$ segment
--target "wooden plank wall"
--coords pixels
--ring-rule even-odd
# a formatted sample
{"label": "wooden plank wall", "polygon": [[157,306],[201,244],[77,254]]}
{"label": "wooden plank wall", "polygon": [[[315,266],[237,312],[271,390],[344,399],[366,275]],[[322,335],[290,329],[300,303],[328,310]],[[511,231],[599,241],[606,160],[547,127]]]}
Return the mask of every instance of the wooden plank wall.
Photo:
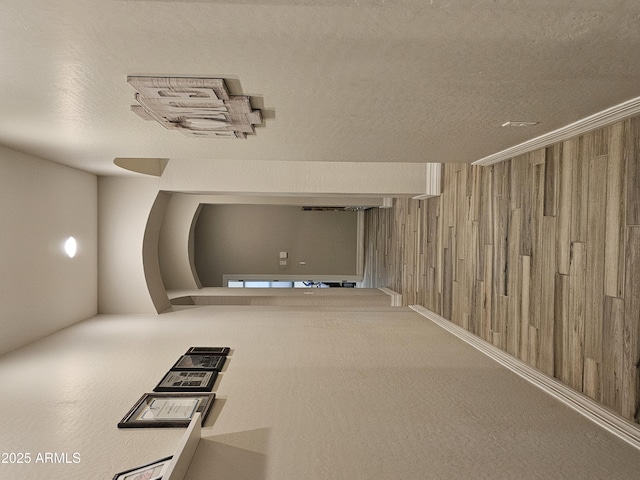
{"label": "wooden plank wall", "polygon": [[636,117],[561,143],[487,167],[453,164],[444,164],[442,196],[426,200],[396,199],[392,209],[368,209],[366,216],[366,239],[365,286],[385,286],[403,294],[404,305],[417,304],[425,306],[534,367],[598,401],[628,419],[639,422],[640,302],[640,117]]}

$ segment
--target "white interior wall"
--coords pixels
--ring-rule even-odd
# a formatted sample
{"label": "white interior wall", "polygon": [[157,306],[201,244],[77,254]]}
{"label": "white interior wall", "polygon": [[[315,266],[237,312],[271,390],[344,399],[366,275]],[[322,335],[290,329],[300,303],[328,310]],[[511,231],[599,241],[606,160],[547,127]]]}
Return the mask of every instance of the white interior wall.
{"label": "white interior wall", "polygon": [[[282,276],[299,275],[302,280],[324,275],[357,275],[357,213],[352,211],[303,211],[296,206],[250,205],[205,205],[200,212],[195,231],[195,263],[199,278],[203,286],[223,286],[223,274],[272,275],[272,280]],[[280,265],[279,252],[287,252],[286,266]]]}
{"label": "white interior wall", "polygon": [[158,179],[154,177],[98,177],[98,188],[99,242],[99,293],[98,312],[103,313],[157,313],[148,286],[143,263],[143,246],[146,228],[152,208],[158,196]]}
{"label": "white interior wall", "polygon": [[192,261],[193,247],[189,244],[192,237],[191,233],[196,216],[199,210],[200,201],[197,195],[176,193],[172,194],[166,209],[159,237],[159,260],[161,273],[164,284],[167,289],[196,289],[201,286],[194,275],[192,268]]}
{"label": "white interior wall", "polygon": [[[0,148],[0,223],[2,230],[0,237],[0,303],[2,311],[0,315],[0,354],[16,348],[96,314],[97,308],[97,176],[1,147]],[[65,255],[63,246],[67,236],[74,236],[78,243],[78,252],[72,260]]]}
{"label": "white interior wall", "polygon": [[297,195],[314,195],[395,196],[412,196],[424,194],[426,190],[427,167],[425,163],[373,162],[262,161],[197,159],[186,161],[178,159],[171,159],[161,177],[161,189],[166,191],[185,192],[204,192]]}
{"label": "white interior wall", "polygon": [[159,313],[163,313],[171,310],[171,305],[168,297],[167,290],[163,282],[159,262],[159,238],[162,225],[171,196],[168,192],[158,192],[150,211],[143,238],[142,259],[143,263],[144,275],[149,293],[155,309]]}
{"label": "white interior wall", "polygon": [[224,195],[186,194],[177,192],[172,194],[165,213],[159,239],[159,260],[163,283],[168,290],[193,290],[202,287],[196,272],[193,257],[193,237],[191,233],[194,228],[202,205],[241,205],[326,206],[377,207],[382,204],[382,198],[371,197],[327,196],[316,197],[306,196]]}

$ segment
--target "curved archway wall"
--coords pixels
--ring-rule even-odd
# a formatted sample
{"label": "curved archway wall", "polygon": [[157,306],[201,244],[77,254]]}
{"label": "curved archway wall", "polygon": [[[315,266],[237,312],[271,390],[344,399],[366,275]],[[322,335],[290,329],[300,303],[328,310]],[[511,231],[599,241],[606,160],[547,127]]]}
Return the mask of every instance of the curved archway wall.
{"label": "curved archway wall", "polygon": [[303,162],[299,165],[291,162],[211,161],[192,161],[170,160],[160,180],[162,191],[172,192],[161,228],[158,246],[159,265],[163,283],[167,290],[194,290],[202,287],[194,262],[194,228],[203,204],[213,204],[298,205],[325,205],[382,206],[384,196],[411,196],[424,194],[427,183],[427,164],[367,163]]}
{"label": "curved archway wall", "polygon": [[163,312],[169,304],[159,272],[157,249],[158,237],[167,199],[159,190],[158,177],[128,176],[124,177],[98,177],[98,241],[99,245],[98,268],[98,313],[126,313],[145,314]]}
{"label": "curved archway wall", "polygon": [[279,162],[192,160],[170,160],[161,177],[145,176],[100,177],[98,183],[99,205],[99,313],[158,313],[164,311],[168,301],[166,287],[198,287],[189,258],[189,234],[196,211],[188,219],[182,219],[179,235],[181,240],[175,247],[180,275],[174,279],[171,275],[165,275],[167,266],[164,240],[161,236],[165,221],[172,217],[173,199],[182,194],[200,199],[192,205],[203,203],[203,194],[223,203],[242,203],[275,201],[281,204],[291,204],[296,197],[326,203],[349,200],[342,205],[381,205],[383,197],[413,196],[425,194],[426,164],[412,164],[389,162],[344,163],[340,162]]}
{"label": "curved archway wall", "polygon": [[158,254],[161,275],[166,290],[178,290],[182,289],[189,290],[198,289],[202,287],[197,275],[194,264],[193,232],[201,207],[202,195],[175,193],[170,198],[159,235]]}
{"label": "curved archway wall", "polygon": [[143,239],[143,249],[142,253],[144,274],[150,296],[156,311],[160,313],[172,310],[172,308],[162,279],[159,261],[159,238],[162,224],[171,197],[170,193],[160,191],[157,195],[150,212],[144,234]]}

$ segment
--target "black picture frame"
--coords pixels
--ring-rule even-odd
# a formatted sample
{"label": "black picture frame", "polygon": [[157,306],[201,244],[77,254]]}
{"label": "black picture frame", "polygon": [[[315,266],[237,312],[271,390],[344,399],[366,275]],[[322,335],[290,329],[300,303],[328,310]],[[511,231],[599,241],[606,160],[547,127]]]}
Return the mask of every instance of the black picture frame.
{"label": "black picture frame", "polygon": [[154,392],[144,394],[121,420],[118,424],[118,428],[147,428],[151,427],[160,428],[186,428],[196,412],[201,412],[203,425],[215,399],[215,393],[193,393],[171,392]]}
{"label": "black picture frame", "polygon": [[230,352],[230,347],[190,347],[184,355],[196,354],[219,355],[223,356],[227,356]]}
{"label": "black picture frame", "polygon": [[152,391],[157,392],[211,392],[219,372],[214,370],[170,370]]}
{"label": "black picture frame", "polygon": [[224,365],[227,357],[219,355],[211,355],[189,354],[181,356],[171,369],[174,370],[214,370],[220,372]]}
{"label": "black picture frame", "polygon": [[[148,480],[160,480],[166,472],[173,457],[169,456],[142,466],[137,467],[115,474],[112,480],[133,480],[137,478],[148,478]],[[139,475],[152,473],[150,477],[138,477]]]}

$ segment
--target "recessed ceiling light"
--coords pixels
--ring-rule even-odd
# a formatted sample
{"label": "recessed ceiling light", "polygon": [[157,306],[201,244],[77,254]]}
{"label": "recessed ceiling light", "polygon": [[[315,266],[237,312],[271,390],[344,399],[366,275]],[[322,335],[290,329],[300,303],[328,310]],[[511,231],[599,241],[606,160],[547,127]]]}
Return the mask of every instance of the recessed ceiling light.
{"label": "recessed ceiling light", "polygon": [[65,251],[69,258],[73,258],[76,254],[77,250],[77,243],[74,237],[70,236],[66,241],[64,247]]}
{"label": "recessed ceiling light", "polygon": [[505,127],[528,127],[537,125],[540,122],[530,121],[507,121],[500,126]]}

